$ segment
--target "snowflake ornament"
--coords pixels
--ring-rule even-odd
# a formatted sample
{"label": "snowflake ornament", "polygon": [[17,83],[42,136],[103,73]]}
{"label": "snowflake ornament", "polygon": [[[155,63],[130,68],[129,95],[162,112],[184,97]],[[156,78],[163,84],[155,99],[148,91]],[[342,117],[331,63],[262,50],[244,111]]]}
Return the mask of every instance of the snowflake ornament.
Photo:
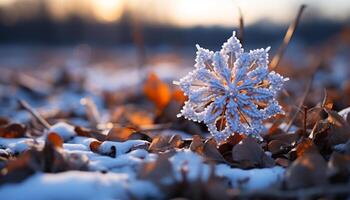
{"label": "snowflake ornament", "polygon": [[204,122],[207,126],[209,131],[214,137],[218,144],[222,143],[230,136],[235,133],[250,135],[261,139],[260,133],[264,130],[263,121],[279,113],[283,114],[283,110],[276,99],[277,93],[288,79],[273,71],[269,71],[268,66],[268,52],[270,48],[253,50],[245,53],[239,40],[235,36],[234,31],[232,37],[228,39],[219,52],[213,52],[196,45],[197,51],[195,69],[179,81],[174,83],[180,86],[184,93],[188,98],[178,116],[198,122]]}

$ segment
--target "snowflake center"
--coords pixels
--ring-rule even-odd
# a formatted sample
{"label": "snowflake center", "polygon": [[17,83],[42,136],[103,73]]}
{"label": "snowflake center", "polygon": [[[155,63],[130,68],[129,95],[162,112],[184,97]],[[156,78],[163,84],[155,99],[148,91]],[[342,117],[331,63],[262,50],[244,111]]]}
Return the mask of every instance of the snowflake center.
{"label": "snowflake center", "polygon": [[227,88],[226,87],[227,91],[226,91],[228,96],[233,98],[236,97],[237,93],[238,93],[237,89],[233,84],[229,84]]}

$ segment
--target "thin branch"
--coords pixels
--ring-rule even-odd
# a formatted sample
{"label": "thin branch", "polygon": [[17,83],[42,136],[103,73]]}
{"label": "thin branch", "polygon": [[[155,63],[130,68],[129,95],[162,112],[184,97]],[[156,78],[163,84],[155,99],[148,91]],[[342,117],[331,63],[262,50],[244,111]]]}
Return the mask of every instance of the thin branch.
{"label": "thin branch", "polygon": [[81,100],[81,104],[85,106],[86,108],[86,114],[91,126],[95,128],[97,127],[97,126],[100,122],[100,114],[95,103],[91,98],[87,97]]}
{"label": "thin branch", "polygon": [[238,5],[239,17],[239,30],[238,39],[239,39],[241,44],[243,45],[244,41],[244,21],[242,12],[239,6]]}
{"label": "thin branch", "polygon": [[286,130],[287,133],[291,127],[291,126],[294,122],[299,112],[303,110],[302,107],[311,87],[314,79],[314,75],[315,75],[319,68],[322,64],[322,60],[318,60],[313,66],[312,64],[312,69],[313,71],[305,90],[303,94],[299,104],[297,108],[297,112],[295,112],[295,113],[287,125]]}
{"label": "thin branch", "polygon": [[24,100],[20,99],[18,99],[19,104],[29,112],[34,118],[46,128],[49,129],[51,126],[39,113]]}
{"label": "thin branch", "polygon": [[303,109],[301,109],[304,104],[304,102],[308,94],[312,84],[314,77],[314,76],[313,74],[311,78],[310,78],[306,88],[302,96],[302,97],[298,106],[298,110],[296,111],[291,119],[287,125],[286,130],[284,131],[288,132],[290,130],[291,126],[294,122],[296,118],[298,115],[298,113]]}
{"label": "thin branch", "polygon": [[295,19],[288,29],[283,40],[283,42],[280,46],[276,54],[273,58],[270,64],[270,68],[271,70],[275,70],[278,67],[281,60],[290,41],[295,32],[298,25],[303,12],[306,7],[304,4],[300,6],[298,13]]}

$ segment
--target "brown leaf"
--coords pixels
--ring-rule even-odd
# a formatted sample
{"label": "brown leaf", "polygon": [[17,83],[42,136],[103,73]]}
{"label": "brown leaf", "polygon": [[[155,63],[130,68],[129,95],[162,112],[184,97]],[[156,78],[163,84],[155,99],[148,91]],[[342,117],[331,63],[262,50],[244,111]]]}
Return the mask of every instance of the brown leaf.
{"label": "brown leaf", "polygon": [[175,89],[172,93],[172,98],[170,99],[173,99],[178,102],[178,103],[182,105],[187,99],[187,98],[184,94],[182,90],[179,89]]}
{"label": "brown leaf", "polygon": [[268,150],[274,155],[288,152],[290,150],[291,144],[283,141],[281,140],[271,140],[268,144]]}
{"label": "brown leaf", "polygon": [[327,165],[325,161],[322,156],[318,153],[307,153],[304,154],[291,164],[289,168],[286,171],[285,179],[286,181],[286,185],[288,189],[298,189],[315,186],[326,185],[327,181],[326,173]]}
{"label": "brown leaf", "polygon": [[156,106],[158,112],[162,111],[164,108],[169,102],[171,98],[171,93],[169,88],[167,84],[161,81],[155,73],[150,73],[148,76],[144,85],[144,92],[148,99],[152,101]]}
{"label": "brown leaf", "polygon": [[97,153],[100,151],[98,150],[99,148],[102,143],[103,142],[97,141],[92,141],[89,146],[91,151]]}
{"label": "brown leaf", "polygon": [[19,124],[13,123],[15,124],[10,124],[3,126],[0,127],[0,137],[9,138],[17,138],[24,137],[27,129],[26,126]]}
{"label": "brown leaf", "polygon": [[285,158],[276,158],[275,163],[276,161],[276,164],[286,168],[287,167],[289,166],[291,162],[287,159]]}
{"label": "brown leaf", "polygon": [[331,110],[326,112],[329,114],[327,121],[331,124],[328,135],[328,142],[329,146],[334,146],[334,145],[346,143],[350,138],[350,125],[336,112]]}
{"label": "brown leaf", "polygon": [[204,143],[202,141],[202,137],[198,136],[200,135],[195,135],[192,137],[192,141],[190,145],[190,150],[199,154],[199,155],[203,155],[204,153]]}
{"label": "brown leaf", "polygon": [[167,135],[160,135],[153,138],[151,145],[150,143],[150,145],[148,150],[151,152],[162,152],[176,148],[180,148],[183,143],[181,137],[182,136],[176,135],[171,136]]}
{"label": "brown leaf", "polygon": [[30,176],[35,173],[36,169],[35,170],[36,166],[33,165],[32,161],[32,157],[31,153],[28,151],[22,154],[17,158],[13,160],[11,160],[5,165],[6,170],[1,170],[0,175],[0,185],[4,184],[21,182]]}
{"label": "brown leaf", "polygon": [[253,138],[249,137],[248,137],[244,139],[241,142],[232,148],[232,156],[233,160],[239,164],[242,168],[264,167],[270,167],[274,166],[274,160],[268,156],[267,156],[263,150],[257,142]]}
{"label": "brown leaf", "polygon": [[307,138],[305,138],[297,145],[296,149],[297,155],[297,157],[301,157],[302,156],[306,153],[314,153],[318,152],[317,148],[311,139]]}
{"label": "brown leaf", "polygon": [[158,159],[154,162],[147,162],[142,165],[140,170],[138,176],[140,179],[149,180],[159,185],[162,185],[162,181],[168,179],[173,180],[174,178],[172,164],[168,161],[169,155],[165,154],[159,154],[159,155]]}
{"label": "brown leaf", "polygon": [[128,112],[124,112],[126,119],[127,117],[128,122],[130,125],[138,127],[144,125],[148,125],[153,124],[153,119],[151,115],[148,112],[144,111],[138,110],[136,111]]}
{"label": "brown leaf", "polygon": [[133,129],[122,127],[112,127],[114,128],[110,129],[106,137],[106,140],[111,141],[125,141],[129,139],[132,135],[134,131]]}
{"label": "brown leaf", "polygon": [[227,163],[226,161],[217,148],[217,144],[215,140],[212,138],[207,140],[206,140],[204,144],[203,150],[205,159],[210,162],[216,162],[223,163]]}
{"label": "brown leaf", "polygon": [[60,135],[56,134],[58,133],[50,132],[52,133],[49,133],[47,137],[47,141],[51,143],[54,147],[57,147],[62,148],[63,144],[63,140]]}
{"label": "brown leaf", "polygon": [[327,174],[329,178],[332,183],[346,183],[349,181],[350,177],[350,155],[346,155],[335,152],[333,152],[328,163],[328,169]]}
{"label": "brown leaf", "polygon": [[100,132],[96,130],[93,130],[86,128],[78,126],[76,126],[74,130],[77,134],[79,136],[87,137],[91,137],[96,139],[100,141],[102,141],[106,140],[106,135],[105,135]]}

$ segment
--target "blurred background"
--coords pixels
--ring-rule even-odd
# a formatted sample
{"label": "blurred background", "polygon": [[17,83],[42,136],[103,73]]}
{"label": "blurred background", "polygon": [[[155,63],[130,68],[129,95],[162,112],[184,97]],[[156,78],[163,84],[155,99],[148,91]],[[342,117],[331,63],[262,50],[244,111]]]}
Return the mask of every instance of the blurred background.
{"label": "blurred background", "polygon": [[294,0],[275,1],[271,0],[264,1],[254,0],[166,0],[68,0],[0,0],[0,43],[2,55],[9,53],[9,47],[20,46],[51,47],[71,47],[82,44],[95,47],[110,48],[116,48],[125,45],[131,45],[135,43],[135,34],[142,34],[142,42],[147,47],[193,47],[197,43],[209,48],[219,48],[222,43],[239,24],[239,9],[244,17],[246,45],[251,48],[259,46],[273,46],[280,43],[287,27],[294,18],[300,5],[304,3],[308,5],[297,34],[294,40],[302,44],[316,44],[337,32],[348,24],[350,16],[350,2],[346,0],[310,0],[306,1]]}
{"label": "blurred background", "polygon": [[350,16],[350,2],[346,0],[337,0],[330,2],[326,0],[311,0],[307,1],[295,0],[276,1],[270,0],[265,1],[253,0],[220,0],[216,1],[208,0],[89,0],[0,0],[0,24],[1,44],[58,45],[71,45],[83,43],[94,45],[113,46],[132,43],[132,29],[134,25],[142,26],[143,31],[147,45],[192,45],[196,42],[216,46],[239,24],[239,7],[244,17],[244,22],[247,29],[247,40],[251,43],[262,42],[271,43],[275,39],[280,39],[286,27],[293,19],[300,5],[304,3],[309,6],[302,21],[303,26],[298,35],[302,41],[311,42],[316,42],[340,29],[348,20]]}
{"label": "blurred background", "polygon": [[[0,66],[2,83],[7,84],[11,73],[16,72],[35,74],[35,70],[40,72],[33,76],[37,79],[49,79],[41,69],[63,68],[80,73],[87,67],[103,70],[83,72],[93,86],[101,85],[117,88],[128,83],[135,84],[138,80],[140,71],[129,71],[131,69],[143,67],[157,72],[159,76],[173,80],[188,72],[194,64],[195,44],[214,50],[219,50],[221,46],[231,35],[233,30],[239,31],[240,15],[244,19],[244,46],[246,50],[271,46],[271,58],[277,51],[289,26],[298,12],[300,5],[306,4],[307,8],[303,14],[297,29],[288,47],[279,69],[282,74],[295,77],[310,76],[302,72],[320,62],[329,65],[324,72],[316,75],[315,85],[321,80],[330,86],[339,88],[349,76],[349,49],[350,1],[346,0],[303,0],[285,0],[281,1],[269,0],[165,0],[17,0],[0,0]],[[126,81],[121,76],[126,73],[136,75]],[[56,74],[47,70],[48,75]]]}

